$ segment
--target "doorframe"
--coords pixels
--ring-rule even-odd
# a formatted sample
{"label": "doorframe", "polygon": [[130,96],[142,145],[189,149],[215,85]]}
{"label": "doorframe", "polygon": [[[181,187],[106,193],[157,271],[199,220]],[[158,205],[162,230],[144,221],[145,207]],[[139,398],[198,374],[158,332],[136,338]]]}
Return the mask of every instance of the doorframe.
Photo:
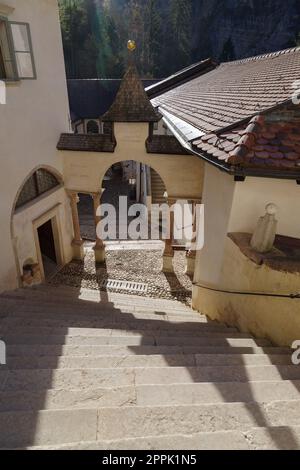
{"label": "doorframe", "polygon": [[64,255],[62,240],[62,234],[59,211],[61,204],[57,204],[51,209],[47,211],[32,222],[33,226],[34,237],[38,262],[40,269],[42,283],[45,281],[45,274],[40,243],[39,239],[38,228],[50,221],[51,221],[55,250],[56,257],[58,269],[64,266],[65,262]]}

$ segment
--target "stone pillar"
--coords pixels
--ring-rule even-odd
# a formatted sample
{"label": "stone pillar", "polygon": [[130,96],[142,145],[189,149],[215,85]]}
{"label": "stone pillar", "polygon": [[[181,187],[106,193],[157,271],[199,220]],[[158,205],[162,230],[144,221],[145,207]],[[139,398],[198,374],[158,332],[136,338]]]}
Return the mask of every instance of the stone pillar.
{"label": "stone pillar", "polygon": [[98,223],[101,221],[101,217],[97,215],[97,211],[101,203],[100,201],[101,199],[102,192],[98,192],[96,193],[92,193],[91,195],[93,199],[94,215],[96,231],[96,242],[94,247],[95,257],[95,261],[98,263],[104,263],[105,259],[105,247],[103,241],[98,237],[97,230]]}
{"label": "stone pillar", "polygon": [[[174,254],[173,244],[174,230],[174,212],[170,210],[170,232],[169,237],[165,242],[165,247],[163,255],[163,272],[172,273],[174,272],[173,262]],[[170,209],[175,201],[169,198],[168,199],[168,203]]]}
{"label": "stone pillar", "polygon": [[82,241],[80,230],[80,226],[77,206],[79,201],[78,193],[74,191],[68,191],[67,193],[70,199],[70,203],[71,207],[73,224],[74,234],[74,238],[72,242],[73,251],[73,255],[74,259],[81,260],[84,258],[83,239]]}
{"label": "stone pillar", "polygon": [[[192,249],[192,246],[191,249],[187,251],[186,256],[186,266],[185,273],[190,276],[193,276],[194,274],[195,267],[196,251]],[[192,202],[191,200],[192,208],[192,229],[194,234],[196,233],[197,227],[196,209],[197,201],[193,200]]]}

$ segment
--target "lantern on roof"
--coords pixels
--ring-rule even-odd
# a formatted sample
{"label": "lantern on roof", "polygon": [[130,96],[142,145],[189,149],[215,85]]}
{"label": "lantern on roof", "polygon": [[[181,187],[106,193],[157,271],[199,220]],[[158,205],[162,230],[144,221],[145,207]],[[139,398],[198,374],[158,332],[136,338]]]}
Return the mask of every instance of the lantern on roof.
{"label": "lantern on roof", "polygon": [[127,45],[128,50],[131,52],[133,52],[136,48],[136,42],[133,40],[128,40]]}

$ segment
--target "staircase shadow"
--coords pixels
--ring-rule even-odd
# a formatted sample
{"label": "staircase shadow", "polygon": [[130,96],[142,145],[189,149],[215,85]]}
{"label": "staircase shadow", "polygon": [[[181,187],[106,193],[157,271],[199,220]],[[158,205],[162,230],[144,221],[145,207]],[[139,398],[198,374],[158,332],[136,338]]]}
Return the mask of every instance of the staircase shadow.
{"label": "staircase shadow", "polygon": [[[59,356],[63,354],[63,344],[65,343],[69,328],[104,328],[128,332],[133,331],[142,338],[139,346],[126,346],[135,355],[146,354],[144,346],[149,346],[149,335],[154,337],[153,346],[148,354],[153,356],[156,347],[155,333],[165,331],[167,337],[173,330],[179,337],[184,336],[186,329],[205,332],[205,328],[199,322],[185,321],[173,323],[163,311],[156,311],[157,319],[143,318],[136,318],[134,314],[116,308],[115,303],[111,301],[109,293],[102,288],[99,292],[99,303],[84,300],[80,299],[81,291],[73,288],[70,300],[76,300],[78,304],[87,309],[92,306],[99,306],[99,315],[85,317],[85,313],[75,315],[71,313],[65,314],[66,318],[59,326],[61,339],[61,343],[44,348],[44,353],[47,357],[48,370],[41,370],[34,356],[26,356],[26,346],[24,352],[28,362],[25,370],[20,374],[11,363],[13,347],[8,340],[7,351],[8,355],[7,376],[2,387],[0,406],[8,399],[7,393],[16,377],[19,373],[18,389],[21,393],[27,390],[31,390],[37,377],[30,379],[30,370],[39,370],[39,378],[36,391],[32,398],[32,413],[21,412],[20,421],[12,422],[11,430],[7,431],[24,436],[22,440],[24,447],[35,445],[35,439],[38,428],[39,418],[38,410],[43,410],[47,404],[47,391],[52,388],[54,380],[54,373],[59,367]],[[253,420],[253,427],[265,427],[273,443],[278,449],[282,448],[282,442],[269,426],[267,414],[263,404],[257,403],[251,385],[250,378],[247,372],[247,366],[244,361],[243,354],[250,354],[254,352],[253,347],[237,347],[235,356],[239,358],[240,368],[237,383],[243,382],[246,388],[244,406]],[[194,345],[193,350],[181,345],[178,355],[171,358],[167,353],[161,353],[165,360],[166,366],[175,367],[183,367],[182,360],[189,350],[196,366],[196,355],[199,350],[200,346]],[[232,395],[224,389],[224,382],[211,382],[225,402],[234,403]],[[205,381],[201,375],[201,366],[197,366],[200,372],[189,366],[184,366],[191,378],[193,383],[204,383]],[[292,430],[286,427],[286,435],[292,449],[299,449],[299,442]],[[218,347],[231,347],[228,339],[220,337],[218,341]],[[286,380],[275,360],[270,359],[270,363],[277,367],[278,374],[282,380]],[[49,322],[55,317],[58,307],[53,305],[53,312],[49,309]],[[213,339],[211,346],[206,347],[208,354],[212,354],[216,346]],[[17,324],[18,317],[14,319],[12,314],[10,327],[12,331]],[[261,347],[262,352],[268,354],[268,347]],[[8,335],[9,331],[2,335],[3,339]],[[39,389],[42,381],[43,388]],[[210,322],[207,324],[214,324],[217,322]],[[51,349],[52,356],[48,354]]]}

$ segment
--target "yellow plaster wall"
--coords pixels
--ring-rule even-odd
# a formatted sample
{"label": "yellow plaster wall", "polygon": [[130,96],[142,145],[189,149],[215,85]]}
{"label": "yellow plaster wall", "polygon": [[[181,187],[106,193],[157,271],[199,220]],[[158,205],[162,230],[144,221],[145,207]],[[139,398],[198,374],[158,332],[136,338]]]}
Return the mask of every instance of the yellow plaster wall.
{"label": "yellow plaster wall", "polygon": [[[232,326],[236,326],[243,332],[248,332],[257,337],[270,339],[276,345],[291,346],[292,342],[300,339],[300,299],[293,299],[220,293],[194,286],[193,297],[193,307],[205,314],[211,319],[226,323]],[[260,266],[249,260],[231,240],[226,238],[224,262],[222,267],[220,284],[216,288],[223,290],[230,290],[246,292],[265,292],[280,294],[288,294],[300,291],[300,275],[275,271],[264,265]]]}
{"label": "yellow plaster wall", "polygon": [[129,160],[134,160],[151,166],[163,179],[169,196],[184,198],[200,198],[202,195],[202,190],[204,170],[204,164],[198,157],[187,155],[170,155],[148,154],[146,151],[145,142],[148,136],[148,124],[142,123],[115,123],[115,135],[117,142],[117,146],[114,153],[78,152],[71,152],[65,151],[61,152],[64,162],[64,179],[66,188],[74,190],[97,192],[101,187],[102,181],[105,174],[112,164],[122,161]]}

